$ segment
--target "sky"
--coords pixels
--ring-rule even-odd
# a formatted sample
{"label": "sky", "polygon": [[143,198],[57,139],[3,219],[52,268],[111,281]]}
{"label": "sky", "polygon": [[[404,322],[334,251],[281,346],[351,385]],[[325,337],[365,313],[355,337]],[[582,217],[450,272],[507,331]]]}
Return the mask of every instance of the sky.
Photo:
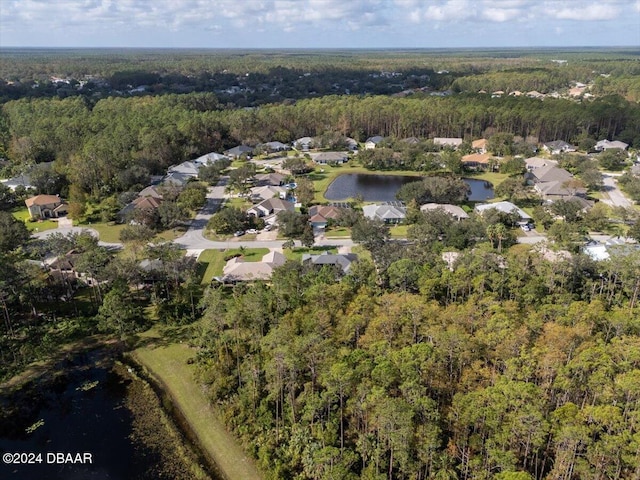
{"label": "sky", "polygon": [[0,47],[151,47],[174,48],[437,48],[581,46],[640,46],[640,0],[0,0]]}

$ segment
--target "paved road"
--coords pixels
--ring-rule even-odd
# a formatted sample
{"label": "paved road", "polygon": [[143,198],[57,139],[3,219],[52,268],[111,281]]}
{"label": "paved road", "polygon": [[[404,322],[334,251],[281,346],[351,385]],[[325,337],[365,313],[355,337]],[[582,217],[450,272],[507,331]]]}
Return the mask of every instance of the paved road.
{"label": "paved road", "polygon": [[628,208],[634,204],[626,198],[619,188],[617,182],[614,175],[608,174],[603,174],[604,191],[609,198],[603,198],[602,202],[609,205]]}

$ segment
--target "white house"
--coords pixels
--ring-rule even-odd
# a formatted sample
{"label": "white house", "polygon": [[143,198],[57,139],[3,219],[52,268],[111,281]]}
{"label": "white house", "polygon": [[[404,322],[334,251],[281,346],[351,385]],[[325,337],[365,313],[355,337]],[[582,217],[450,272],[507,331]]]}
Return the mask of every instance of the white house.
{"label": "white house", "polygon": [[626,150],[629,145],[623,142],[619,141],[610,141],[605,139],[597,142],[595,146],[595,150],[601,152],[610,149],[615,149]]}
{"label": "white house", "polygon": [[485,212],[489,210],[494,209],[500,212],[508,214],[516,213],[519,217],[519,223],[528,223],[532,218],[528,214],[518,207],[512,203],[505,201],[500,202],[484,204],[479,204],[475,206],[474,210],[481,215]]}
{"label": "white house", "polygon": [[435,137],[433,140],[434,144],[443,147],[447,147],[458,148],[463,142],[463,138],[453,138],[439,137]]}
{"label": "white house", "polygon": [[374,149],[376,148],[379,143],[381,143],[384,139],[384,137],[377,135],[378,136],[369,137],[365,142],[365,149],[369,150]]}

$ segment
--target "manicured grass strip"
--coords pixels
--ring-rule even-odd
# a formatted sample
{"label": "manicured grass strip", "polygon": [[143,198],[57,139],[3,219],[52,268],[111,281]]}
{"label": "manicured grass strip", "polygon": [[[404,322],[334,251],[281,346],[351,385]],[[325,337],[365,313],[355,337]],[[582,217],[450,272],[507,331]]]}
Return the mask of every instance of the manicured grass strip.
{"label": "manicured grass strip", "polygon": [[201,387],[193,380],[193,368],[187,364],[187,360],[193,356],[193,352],[185,344],[173,344],[166,346],[148,346],[137,349],[132,354],[133,358],[146,368],[148,372],[160,384],[187,421],[198,439],[200,446],[214,461],[227,480],[249,480],[262,478],[252,461],[245,453],[236,440],[226,429],[215,413]]}
{"label": "manicured grass strip", "polygon": [[351,236],[351,229],[344,227],[334,227],[326,230],[325,235],[326,238],[346,238]]}

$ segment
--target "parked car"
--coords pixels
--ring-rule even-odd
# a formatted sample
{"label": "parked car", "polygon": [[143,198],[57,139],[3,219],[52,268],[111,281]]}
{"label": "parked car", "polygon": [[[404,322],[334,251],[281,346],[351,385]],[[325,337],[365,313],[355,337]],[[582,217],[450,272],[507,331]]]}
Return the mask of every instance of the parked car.
{"label": "parked car", "polygon": [[244,235],[245,233],[245,231],[241,230],[234,232],[234,237],[239,237]]}
{"label": "parked car", "polygon": [[532,227],[528,224],[523,224],[525,225],[521,225],[521,229],[526,232],[531,231],[532,229]]}
{"label": "parked car", "polygon": [[248,234],[256,234],[259,232],[255,229],[249,229],[245,232]]}

